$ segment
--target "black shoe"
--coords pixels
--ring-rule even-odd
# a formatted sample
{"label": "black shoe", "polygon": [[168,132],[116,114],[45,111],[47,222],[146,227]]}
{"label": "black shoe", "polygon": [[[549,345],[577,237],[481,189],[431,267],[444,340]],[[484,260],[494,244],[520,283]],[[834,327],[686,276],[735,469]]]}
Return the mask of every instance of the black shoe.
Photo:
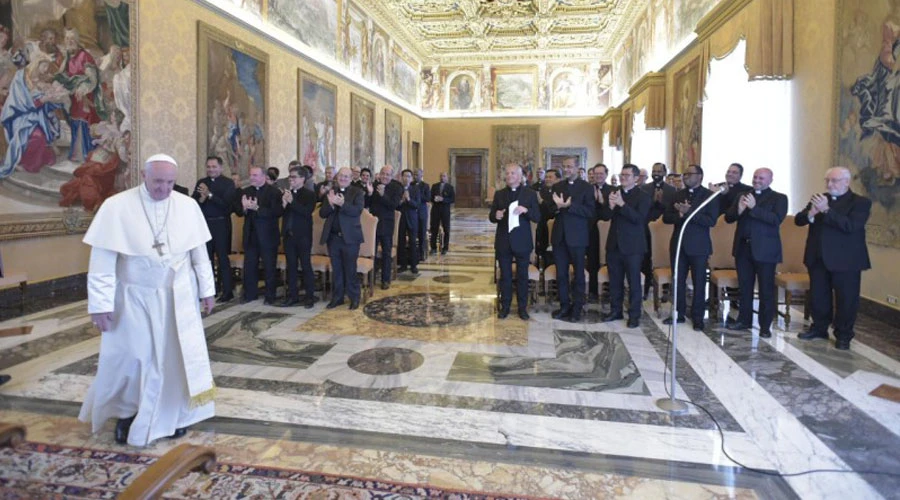
{"label": "black shoe", "polygon": [[613,312],[605,314],[601,317],[601,322],[608,322],[625,319],[624,318],[623,314],[619,313],[611,313]]}
{"label": "black shoe", "polygon": [[420,274],[418,268],[416,267],[412,267],[411,269],[411,273],[414,275],[418,275]]}
{"label": "black shoe", "polygon": [[341,300],[334,300],[330,301],[326,307],[326,309],[333,309],[339,306],[344,304],[344,299],[339,299]]}
{"label": "black shoe", "polygon": [[759,333],[759,337],[764,338],[771,338],[772,336],[772,335],[770,331],[760,331]]}
{"label": "black shoe", "polygon": [[0,374],[0,385],[2,385],[10,381],[11,380],[11,376],[7,374]]}
{"label": "black shoe", "polygon": [[116,443],[124,445],[127,444],[127,440],[130,428],[135,418],[135,416],[123,419],[118,419],[116,424],[115,431],[115,439]]}
{"label": "black shoe", "polygon": [[693,330],[696,331],[703,331],[705,327],[704,321],[702,320],[698,320],[700,321],[694,321],[693,324]]}
{"label": "black shoe", "polygon": [[408,267],[406,266],[399,266],[397,270],[398,273],[403,273],[407,271]]}
{"label": "black shoe", "polygon": [[388,290],[390,287],[390,282],[382,282],[381,285],[381,289],[384,290]]}
{"label": "black shoe", "polygon": [[256,302],[254,301],[258,300],[258,297],[250,298],[242,297],[239,302],[241,303],[239,304],[246,304],[252,302]]}
{"label": "black shoe", "polygon": [[359,308],[359,301],[358,299],[356,300],[352,300],[350,301],[349,310],[355,310]]}
{"label": "black shoe", "polygon": [[552,319],[559,319],[563,320],[568,319],[571,315],[571,307],[561,308],[553,311],[551,315]]}
{"label": "black shoe", "polygon": [[570,322],[576,323],[580,322],[582,318],[581,313],[581,307],[577,307],[573,309],[569,319]]}
{"label": "black shoe", "polygon": [[530,317],[526,309],[521,309],[518,311],[518,315],[522,320],[527,321],[531,318]]}
{"label": "black shoe", "polygon": [[730,324],[726,324],[726,328],[730,330],[746,330],[751,328],[751,325],[747,323],[736,321]]}
{"label": "black shoe", "polygon": [[588,301],[592,303],[597,302],[599,301],[599,297],[597,293],[590,293],[588,299]]}
{"label": "black shoe", "polygon": [[223,294],[219,296],[216,300],[216,302],[220,303],[224,303],[232,301],[235,298],[233,293],[226,293],[228,294]]}
{"label": "black shoe", "polygon": [[820,338],[824,339],[828,339],[829,336],[827,331],[824,332],[819,330],[809,329],[808,331],[804,332],[798,334],[798,338],[802,340],[811,340]]}
{"label": "black shoe", "polygon": [[314,307],[315,301],[316,303],[315,297],[310,297],[301,301],[302,305],[303,304],[306,309],[310,309]]}
{"label": "black shoe", "polygon": [[317,297],[313,294],[306,294],[302,296],[299,299],[302,304],[306,304],[308,302],[312,304],[314,304],[318,301]]}
{"label": "black shoe", "polygon": [[280,307],[291,307],[296,306],[301,304],[300,300],[298,299],[289,299],[285,298],[280,304],[277,305]]}
{"label": "black shoe", "polygon": [[[672,317],[670,316],[663,321],[663,324],[667,325],[671,325],[673,322]],[[678,317],[677,322],[679,324],[685,323],[686,321],[685,317],[682,316]]]}
{"label": "black shoe", "polygon": [[438,252],[436,248],[432,248],[430,251],[430,255],[437,255]]}
{"label": "black shoe", "polygon": [[266,305],[271,306],[276,306],[275,300],[266,298],[263,302],[265,306]]}
{"label": "black shoe", "polygon": [[448,251],[445,249],[440,252],[442,256],[447,254]]}
{"label": "black shoe", "polygon": [[639,327],[639,319],[637,318],[629,318],[627,322],[627,328],[635,328]]}
{"label": "black shoe", "polygon": [[167,439],[178,439],[185,436],[187,431],[187,428],[177,428],[173,434],[167,437]]}
{"label": "black shoe", "polygon": [[505,319],[509,314],[509,309],[507,308],[501,308],[499,312],[498,313],[498,318],[501,319]]}
{"label": "black shoe", "polygon": [[850,348],[850,340],[848,339],[837,339],[835,342],[835,348],[839,350],[849,350]]}

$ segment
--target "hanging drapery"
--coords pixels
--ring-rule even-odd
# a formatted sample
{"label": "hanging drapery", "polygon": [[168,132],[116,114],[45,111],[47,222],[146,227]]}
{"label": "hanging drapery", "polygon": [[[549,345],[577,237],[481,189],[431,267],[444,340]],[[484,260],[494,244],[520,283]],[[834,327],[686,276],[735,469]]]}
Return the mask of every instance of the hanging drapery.
{"label": "hanging drapery", "polygon": [[633,105],[634,111],[644,110],[644,124],[648,130],[656,130],[665,128],[665,119],[666,111],[665,107],[666,81],[665,73],[648,73],[637,82],[629,91]]}
{"label": "hanging drapery", "polygon": [[609,144],[619,149],[622,145],[622,110],[617,108],[611,108],[605,113],[603,123],[603,128],[602,130],[604,134],[609,134]]}
{"label": "hanging drapery", "polygon": [[747,39],[747,67],[750,80],[771,79],[787,79],[791,77],[793,72],[793,0],[756,0],[751,8],[753,23]]}

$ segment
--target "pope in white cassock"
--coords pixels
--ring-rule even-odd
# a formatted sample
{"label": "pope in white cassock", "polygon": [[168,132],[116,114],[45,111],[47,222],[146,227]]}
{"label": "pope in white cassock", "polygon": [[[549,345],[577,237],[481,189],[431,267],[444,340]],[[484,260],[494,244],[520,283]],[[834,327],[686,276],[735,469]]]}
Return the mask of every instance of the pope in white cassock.
{"label": "pope in white cassock", "polygon": [[99,431],[108,419],[117,417],[116,442],[144,446],[161,437],[184,436],[186,427],[214,415],[214,387],[198,299],[208,314],[213,308],[215,291],[212,271],[205,244],[211,237],[198,204],[190,197],[172,192],[177,173],[176,161],[167,155],[154,155],[145,162],[141,185],[111,197],[102,204],[83,240],[92,247],[88,277],[88,308],[94,322],[102,332],[97,375],[84,400],[79,419],[92,424],[93,433]]}

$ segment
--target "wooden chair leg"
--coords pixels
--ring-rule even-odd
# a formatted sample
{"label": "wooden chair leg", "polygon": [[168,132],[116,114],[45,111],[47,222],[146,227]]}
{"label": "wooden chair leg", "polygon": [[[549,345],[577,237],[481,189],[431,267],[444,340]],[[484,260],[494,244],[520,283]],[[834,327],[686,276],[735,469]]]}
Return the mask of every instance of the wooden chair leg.
{"label": "wooden chair leg", "polygon": [[161,457],[136,478],[121,494],[118,498],[126,500],[138,500],[162,498],[165,491],[176,481],[189,472],[195,470],[200,470],[208,474],[215,470],[216,458],[215,451],[210,448],[187,444],[181,444],[171,450]]}
{"label": "wooden chair leg", "polygon": [[654,280],[652,286],[653,294],[654,312],[659,316],[659,284]]}
{"label": "wooden chair leg", "polygon": [[785,327],[786,329],[790,326],[791,318],[790,310],[793,298],[792,291],[785,289],[784,295],[785,297]]}
{"label": "wooden chair leg", "polygon": [[14,424],[0,423],[0,446],[6,446],[15,447],[24,441],[26,433],[25,426]]}

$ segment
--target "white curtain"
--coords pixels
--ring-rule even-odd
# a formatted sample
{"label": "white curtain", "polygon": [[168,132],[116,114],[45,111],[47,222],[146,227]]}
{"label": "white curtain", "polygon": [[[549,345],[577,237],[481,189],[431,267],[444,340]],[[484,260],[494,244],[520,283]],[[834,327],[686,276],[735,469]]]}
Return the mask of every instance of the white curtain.
{"label": "white curtain", "polygon": [[624,156],[622,150],[613,145],[609,145],[609,131],[603,134],[603,162],[608,168],[610,174],[617,173],[620,171],[623,164],[623,158]]}
{"label": "white curtain", "polygon": [[636,165],[640,168],[646,168],[649,172],[653,164],[659,162],[665,163],[666,155],[666,146],[665,141],[666,135],[665,130],[647,130],[644,121],[645,109],[633,115],[633,129],[631,153],[631,163]]}
{"label": "white curtain", "polygon": [[748,81],[748,74],[745,68],[745,42],[741,41],[731,54],[720,60],[711,59],[702,110],[702,139],[701,164],[704,169],[706,182],[723,182],[726,169],[732,163],[741,163],[744,167],[743,183],[751,185],[753,172],[756,168],[767,167],[773,171],[773,189],[789,196],[791,213],[797,208],[791,198],[791,89],[791,81]]}

